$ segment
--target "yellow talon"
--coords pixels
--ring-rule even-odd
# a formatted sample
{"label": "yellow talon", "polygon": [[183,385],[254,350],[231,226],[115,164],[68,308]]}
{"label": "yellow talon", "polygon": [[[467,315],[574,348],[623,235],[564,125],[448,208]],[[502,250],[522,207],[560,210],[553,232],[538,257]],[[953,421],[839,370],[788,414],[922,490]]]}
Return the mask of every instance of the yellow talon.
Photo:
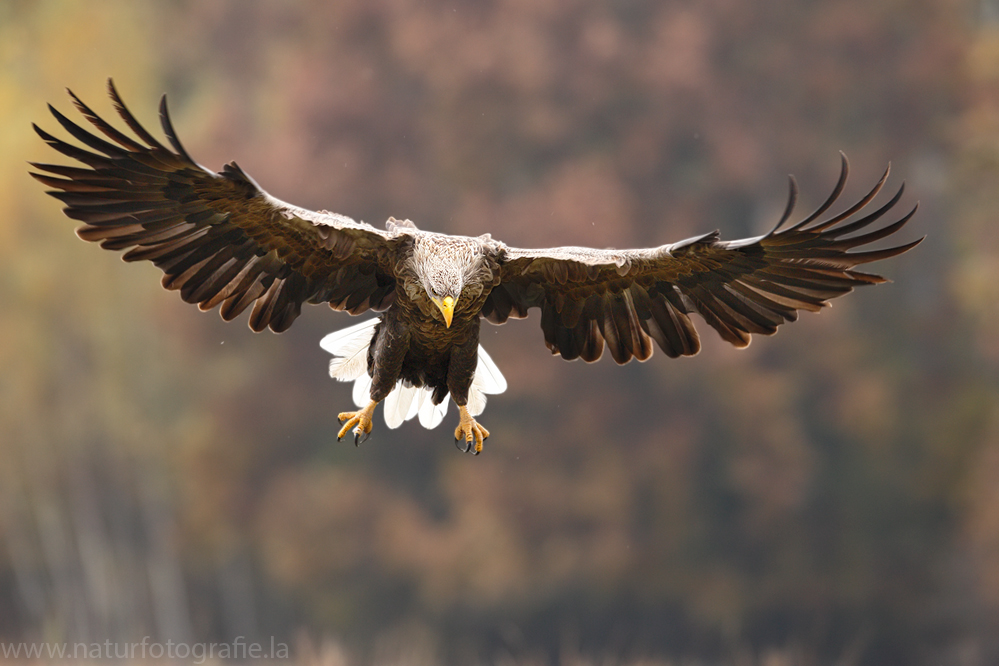
{"label": "yellow talon", "polygon": [[355,435],[354,440],[355,446],[365,441],[370,435],[372,428],[372,416],[377,403],[376,401],[371,401],[367,406],[358,411],[352,412],[343,412],[338,415],[338,419],[343,425],[337,436],[338,442],[353,428]]}
{"label": "yellow talon", "polygon": [[478,455],[483,449],[484,440],[490,436],[489,431],[481,425],[470,415],[465,406],[459,406],[460,421],[455,431],[455,440],[460,449],[460,442],[465,441],[465,446],[464,451]]}

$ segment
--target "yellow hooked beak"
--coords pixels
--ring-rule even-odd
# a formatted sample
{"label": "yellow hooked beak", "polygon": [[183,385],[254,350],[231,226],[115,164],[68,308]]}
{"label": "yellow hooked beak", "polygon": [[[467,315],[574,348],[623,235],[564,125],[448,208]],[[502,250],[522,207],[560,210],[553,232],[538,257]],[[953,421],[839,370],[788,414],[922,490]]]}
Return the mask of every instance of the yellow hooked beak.
{"label": "yellow hooked beak", "polygon": [[445,321],[446,327],[449,328],[452,322],[455,302],[451,296],[447,296],[440,300],[433,298],[431,299],[441,312]]}

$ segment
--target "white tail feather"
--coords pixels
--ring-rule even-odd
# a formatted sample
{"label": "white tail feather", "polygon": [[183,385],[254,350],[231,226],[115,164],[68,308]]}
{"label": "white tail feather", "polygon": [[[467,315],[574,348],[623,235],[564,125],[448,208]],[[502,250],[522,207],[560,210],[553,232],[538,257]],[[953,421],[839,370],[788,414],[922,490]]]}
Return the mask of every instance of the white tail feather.
{"label": "white tail feather", "polygon": [[443,420],[448,408],[450,397],[448,396],[438,405],[433,404],[431,390],[425,388],[420,390],[423,398],[423,402],[419,410],[419,422],[424,428],[433,429],[437,427]]}
{"label": "white tail feather", "polygon": [[365,373],[358,377],[355,381],[352,393],[352,397],[353,401],[357,407],[365,407],[370,401],[370,392],[372,381],[370,376]]}
{"label": "white tail feather", "polygon": [[411,420],[417,416],[425,398],[429,396],[429,392],[423,389],[419,389],[413,388],[414,396],[404,420]]}
{"label": "white tail feather", "polygon": [[[367,372],[367,353],[373,334],[374,327],[379,320],[375,318],[329,334],[321,340],[320,346],[334,356],[330,363],[330,376],[340,381],[354,381],[352,396],[354,403],[359,407],[364,407],[370,400],[371,379]],[[406,386],[400,381],[384,401],[384,417],[388,428],[397,428],[403,422],[418,416],[421,425],[429,429],[437,428],[447,413],[450,396],[446,396],[439,405],[433,405],[431,389]],[[478,362],[470,389],[466,408],[473,417],[482,414],[486,405],[486,394],[496,394],[504,392],[508,387],[504,376],[481,345],[478,349]]]}
{"label": "white tail feather", "polygon": [[486,402],[487,402],[485,394],[480,391],[470,391],[466,408],[471,416],[478,416],[485,410]]}
{"label": "white tail feather", "polygon": [[367,351],[373,335],[373,328],[379,322],[378,318],[364,321],[356,325],[329,334],[320,341],[320,346],[334,356],[330,363],[330,376],[341,381],[352,381],[367,373]]}
{"label": "white tail feather", "polygon": [[384,416],[387,426],[391,429],[399,427],[406,419],[410,411],[410,408],[419,390],[411,386],[406,386],[400,381],[384,401]]}
{"label": "white tail feather", "polygon": [[478,362],[473,380],[473,385],[477,386],[481,392],[491,394],[497,394],[505,392],[508,386],[504,376],[484,348],[480,345],[478,349]]}

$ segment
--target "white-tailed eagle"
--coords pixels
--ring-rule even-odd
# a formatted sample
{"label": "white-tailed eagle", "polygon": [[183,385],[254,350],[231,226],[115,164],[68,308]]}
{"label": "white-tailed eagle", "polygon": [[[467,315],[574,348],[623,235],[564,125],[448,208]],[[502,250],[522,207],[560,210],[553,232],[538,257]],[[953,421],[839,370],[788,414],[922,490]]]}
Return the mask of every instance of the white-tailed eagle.
{"label": "white-tailed eagle", "polygon": [[542,249],[515,249],[486,235],[472,238],[419,230],[412,222],[390,219],[383,230],[338,214],[303,209],[272,197],[232,161],[217,174],[195,163],[178,140],[162,98],[159,117],[170,147],[165,146],[136,121],[109,80],[109,96],[131,134],[115,129],[70,92],[74,105],[97,132],[87,131],[50,106],[58,123],[84,147],[75,146],[34,126],[45,143],[79,164],[75,166],[33,163],[35,177],[65,204],[66,215],[83,223],[76,234],[109,250],[125,250],[124,261],[150,260],[164,271],[163,286],[206,311],[219,305],[222,318],[229,321],[248,308],[250,329],[284,331],[293,323],[304,303],[323,303],[355,315],[371,309],[381,316],[328,336],[320,344],[334,355],[330,374],[342,380],[354,380],[357,410],[340,413],[340,439],[353,429],[356,444],[370,435],[375,405],[385,400],[385,418],[391,428],[416,415],[427,428],[439,424],[450,396],[460,411],[454,438],[465,451],[479,453],[489,432],[474,419],[485,408],[485,393],[499,393],[507,387],[502,375],[478,343],[481,319],[500,324],[538,309],[546,346],[562,358],[596,361],[606,347],[617,364],[650,358],[654,341],[670,358],[697,354],[701,343],[689,315],[696,312],[729,343],[744,348],[754,334],[770,335],[801,310],[816,311],[857,286],[884,282],[883,277],[853,270],[856,266],[905,253],[922,239],[874,251],[867,245],[898,232],[913,215],[915,208],[889,224],[871,227],[898,204],[903,189],[874,211],[867,208],[887,180],[888,171],[864,198],[836,215],[826,215],[844,188],[849,167],[844,156],[840,178],[827,200],[811,215],[789,225],[798,191],[792,177],[787,209],[770,232],[754,238],[723,242],[716,231],[656,248],[624,250],[565,247]]}

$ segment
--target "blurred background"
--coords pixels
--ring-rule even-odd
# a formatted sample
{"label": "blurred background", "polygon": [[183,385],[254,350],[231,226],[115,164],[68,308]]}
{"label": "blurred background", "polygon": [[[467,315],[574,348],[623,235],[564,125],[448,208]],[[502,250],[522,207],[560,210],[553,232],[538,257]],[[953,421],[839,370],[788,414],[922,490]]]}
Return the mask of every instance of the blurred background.
{"label": "blurred background", "polygon": [[[990,664],[999,661],[999,9],[996,0],[697,0],[420,0],[88,2],[6,0],[0,11],[0,641],[286,640],[297,659],[349,664]],[[191,155],[213,170],[232,158],[276,197],[381,225],[390,214],[443,233],[491,234],[514,246],[582,245],[628,247],[666,243],[718,228],[726,239],[763,233],[785,205],[788,172],[799,178],[802,214],[822,201],[837,179],[841,149],[854,166],[844,202],[861,196],[891,160],[894,184],[907,181],[902,209],[920,201],[920,211],[901,239],[929,236],[917,250],[873,268],[894,283],[861,290],[737,352],[699,321],[705,348],[698,357],[617,366],[607,357],[593,365],[550,358],[536,318],[483,329],[482,340],[511,383],[482,416],[492,436],[478,459],[454,450],[450,420],[433,432],[411,423],[389,432],[378,413],[373,438],[360,448],[336,441],[336,414],[350,404],[350,387],[330,381],[320,337],[355,320],[315,305],[279,337],[202,313],[160,288],[158,268],[130,264],[78,240],[56,201],[26,175],[26,161],[59,161],[30,130],[31,121],[64,137],[45,103],[76,117],[62,89],[68,85],[99,113],[114,115],[103,88],[110,75],[135,114],[156,134],[158,96],[168,92],[175,126]]]}

